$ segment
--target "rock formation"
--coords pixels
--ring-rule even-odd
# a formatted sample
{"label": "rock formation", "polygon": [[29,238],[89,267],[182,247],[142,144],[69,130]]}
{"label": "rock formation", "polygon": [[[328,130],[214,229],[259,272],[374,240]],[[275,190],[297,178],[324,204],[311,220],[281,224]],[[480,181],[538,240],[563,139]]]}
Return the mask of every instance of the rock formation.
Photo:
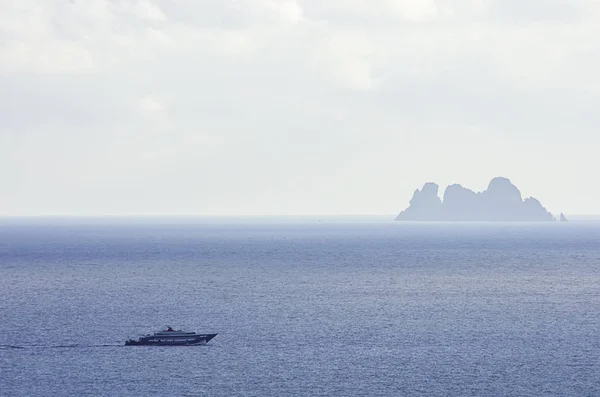
{"label": "rock formation", "polygon": [[426,183],[421,190],[417,189],[414,193],[412,198],[410,201],[410,207],[403,212],[405,220],[438,220],[441,215],[442,203],[438,195],[438,185],[434,183]]}
{"label": "rock formation", "polygon": [[457,184],[448,186],[444,193],[443,202],[438,196],[438,185],[434,183],[426,183],[422,190],[416,190],[407,209],[399,214],[396,220],[403,221],[484,221],[488,222],[501,221],[554,221],[554,217],[545,209],[537,199],[533,198],[522,199],[521,193],[517,187],[513,185],[509,179],[501,177],[493,178],[486,190],[480,193],[474,192]]}

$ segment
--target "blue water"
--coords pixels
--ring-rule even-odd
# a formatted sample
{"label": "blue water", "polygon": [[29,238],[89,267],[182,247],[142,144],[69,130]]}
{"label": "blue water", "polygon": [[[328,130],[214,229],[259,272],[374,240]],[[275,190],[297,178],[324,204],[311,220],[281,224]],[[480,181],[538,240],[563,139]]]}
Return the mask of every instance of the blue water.
{"label": "blue water", "polygon": [[[388,222],[340,222],[190,219],[78,219],[17,220],[0,219],[0,396],[60,396],[83,395],[128,396],[327,396],[600,396],[600,223],[534,224],[411,224]],[[205,347],[122,347],[123,340],[168,326],[219,335]]]}

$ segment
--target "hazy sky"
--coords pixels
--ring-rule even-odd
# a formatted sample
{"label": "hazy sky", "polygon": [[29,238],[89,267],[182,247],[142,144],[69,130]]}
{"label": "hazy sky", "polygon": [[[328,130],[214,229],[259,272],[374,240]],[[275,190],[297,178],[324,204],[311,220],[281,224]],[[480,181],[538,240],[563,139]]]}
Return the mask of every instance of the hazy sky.
{"label": "hazy sky", "polygon": [[536,196],[551,212],[600,213],[600,1],[585,0],[0,0],[0,214],[128,214],[132,213],[259,214],[316,214],[397,213],[406,207],[414,189],[432,180],[444,187],[453,182],[477,190],[484,189],[493,176],[507,176],[528,196]]}

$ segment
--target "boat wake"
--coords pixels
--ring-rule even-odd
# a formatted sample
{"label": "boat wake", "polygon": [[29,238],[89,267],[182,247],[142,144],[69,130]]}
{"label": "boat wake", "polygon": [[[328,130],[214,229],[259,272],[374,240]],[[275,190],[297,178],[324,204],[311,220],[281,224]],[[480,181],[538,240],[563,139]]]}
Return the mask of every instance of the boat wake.
{"label": "boat wake", "polygon": [[0,349],[51,349],[74,348],[88,348],[111,347],[122,347],[122,344],[92,344],[88,345],[76,344],[65,344],[61,345],[0,345]]}

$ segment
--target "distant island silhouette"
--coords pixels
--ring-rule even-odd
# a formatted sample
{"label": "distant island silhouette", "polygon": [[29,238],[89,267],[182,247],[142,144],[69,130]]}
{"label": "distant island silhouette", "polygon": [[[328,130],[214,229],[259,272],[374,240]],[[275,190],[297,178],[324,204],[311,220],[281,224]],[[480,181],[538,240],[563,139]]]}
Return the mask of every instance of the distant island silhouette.
{"label": "distant island silhouette", "polygon": [[[438,195],[439,186],[435,183],[426,183],[421,190],[417,189],[414,193],[408,208],[397,216],[396,221],[464,221],[487,222],[514,222],[553,221],[557,220],[541,204],[538,200],[532,197],[523,200],[520,191],[508,178],[496,177],[489,184],[487,190],[477,193],[458,184],[447,186],[442,201]],[[561,214],[561,221],[566,221],[565,216]]]}

